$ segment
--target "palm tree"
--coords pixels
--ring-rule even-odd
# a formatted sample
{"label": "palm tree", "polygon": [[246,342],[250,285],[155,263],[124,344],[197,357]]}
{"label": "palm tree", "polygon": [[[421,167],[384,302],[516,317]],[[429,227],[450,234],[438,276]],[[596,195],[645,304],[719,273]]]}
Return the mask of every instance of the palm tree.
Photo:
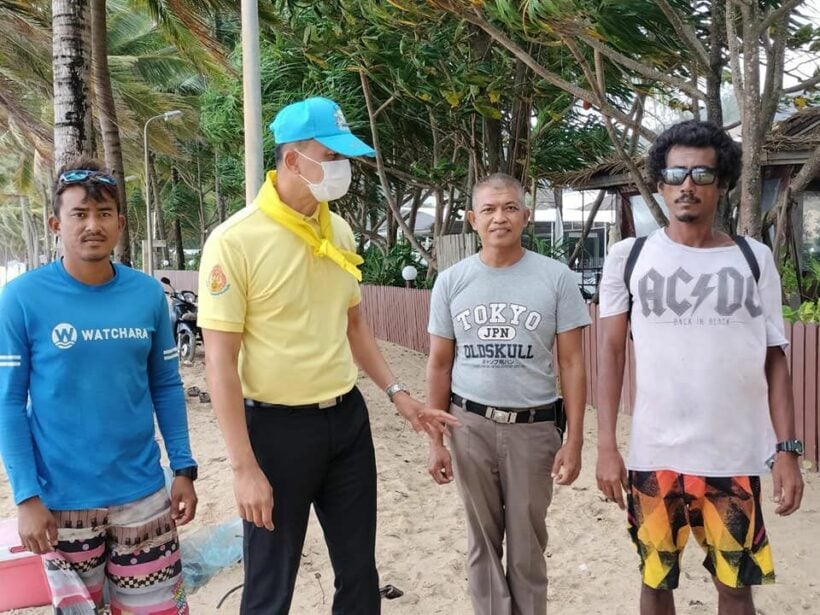
{"label": "palm tree", "polygon": [[118,198],[121,205],[121,212],[126,222],[115,249],[115,260],[131,266],[130,239],[127,211],[127,201],[124,168],[117,113],[108,62],[108,44],[106,0],[91,0],[91,22],[93,69],[96,94],[96,99],[106,166],[112,171],[117,181]]}
{"label": "palm tree", "polygon": [[90,156],[93,152],[93,137],[92,110],[90,98],[90,8],[87,0],[52,0],[52,55],[54,100],[54,161],[57,168],[70,160],[82,156]]}
{"label": "palm tree", "polygon": [[[121,181],[130,167],[132,175],[142,174],[141,130],[145,119],[159,111],[177,108],[185,111],[186,121],[174,127],[176,135],[188,141],[196,134],[198,96],[207,75],[215,74],[220,67],[217,58],[218,43],[203,44],[209,7],[216,4],[229,5],[226,1],[209,0],[203,3],[179,1],[170,10],[167,2],[151,2],[144,0],[90,0],[93,55],[93,79],[85,79],[91,88],[82,88],[90,97],[100,129],[101,141],[106,163]],[[48,0],[0,0],[0,18],[6,26],[0,31],[0,125],[13,137],[6,142],[22,158],[34,149],[46,163],[40,183],[50,185],[53,164],[60,164],[53,155],[54,129],[51,123],[53,98],[52,49],[52,3]],[[152,132],[151,147],[155,152],[171,157],[179,156],[178,144],[169,131]],[[120,261],[130,261],[130,232],[124,235],[114,254]],[[31,195],[37,202],[47,199],[48,187]],[[124,193],[124,182],[120,181],[122,202],[127,207],[130,200]],[[201,31],[192,33],[185,24],[196,24]],[[195,17],[197,6],[202,11],[198,22]],[[131,224],[139,221],[129,214]]]}

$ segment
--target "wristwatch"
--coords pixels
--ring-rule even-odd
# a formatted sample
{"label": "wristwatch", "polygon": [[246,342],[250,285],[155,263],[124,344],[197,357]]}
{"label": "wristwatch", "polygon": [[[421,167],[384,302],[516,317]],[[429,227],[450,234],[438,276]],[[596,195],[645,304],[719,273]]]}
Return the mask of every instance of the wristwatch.
{"label": "wristwatch", "polygon": [[385,390],[385,392],[392,403],[395,394],[399,392],[409,392],[407,387],[401,383],[397,382],[388,386]]}
{"label": "wristwatch", "polygon": [[198,466],[191,466],[189,467],[181,468],[173,471],[176,478],[180,476],[188,478],[192,481],[196,480],[198,476]]}
{"label": "wristwatch", "polygon": [[792,439],[776,443],[776,453],[783,452],[787,452],[795,454],[799,456],[804,454],[804,445],[802,441],[796,439]]}

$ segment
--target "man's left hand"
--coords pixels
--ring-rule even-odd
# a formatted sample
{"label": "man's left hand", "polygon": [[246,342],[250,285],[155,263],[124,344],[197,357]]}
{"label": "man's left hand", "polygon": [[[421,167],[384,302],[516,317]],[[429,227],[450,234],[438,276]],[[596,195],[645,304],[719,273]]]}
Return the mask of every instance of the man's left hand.
{"label": "man's left hand", "polygon": [[178,476],[174,478],[171,489],[171,514],[177,526],[182,526],[194,519],[198,500],[192,480],[184,476]]}
{"label": "man's left hand", "polygon": [[448,435],[448,427],[457,427],[461,424],[454,416],[443,410],[428,408],[407,393],[403,391],[394,395],[393,402],[399,412],[412,426],[416,432],[424,431],[432,437],[442,434]]}
{"label": "man's left hand", "polygon": [[573,483],[580,473],[582,462],[581,450],[583,444],[567,441],[556,454],[552,470],[552,477],[557,485],[569,485]]}
{"label": "man's left hand", "polygon": [[792,453],[782,452],[776,455],[772,471],[773,486],[774,490],[773,499],[778,505],[774,513],[783,516],[790,515],[800,507],[803,493],[803,481],[798,462],[798,457]]}

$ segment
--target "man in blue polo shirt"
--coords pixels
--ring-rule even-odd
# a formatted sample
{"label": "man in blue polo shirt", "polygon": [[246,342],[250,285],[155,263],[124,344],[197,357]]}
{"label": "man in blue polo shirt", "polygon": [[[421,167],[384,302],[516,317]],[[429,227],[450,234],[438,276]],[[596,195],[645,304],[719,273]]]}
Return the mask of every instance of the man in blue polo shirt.
{"label": "man in blue polo shirt", "polygon": [[[124,224],[117,199],[116,180],[94,160],[64,166],[56,179],[49,228],[62,239],[63,258],[11,281],[0,294],[0,450],[18,510],[20,536],[26,549],[43,556],[56,614],[86,615],[101,612],[106,576],[110,588],[111,613],[187,614],[176,528],[194,518],[196,465],[190,453],[185,404],[165,297],[159,283],[141,273],[108,260]],[[175,476],[169,502],[153,423],[156,417]]]}

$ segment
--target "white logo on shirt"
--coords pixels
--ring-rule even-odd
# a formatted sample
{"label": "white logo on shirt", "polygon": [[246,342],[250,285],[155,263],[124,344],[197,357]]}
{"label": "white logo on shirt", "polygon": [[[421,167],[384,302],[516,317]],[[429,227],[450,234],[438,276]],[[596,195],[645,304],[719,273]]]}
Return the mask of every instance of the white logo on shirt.
{"label": "white logo on shirt", "polygon": [[62,349],[69,349],[77,342],[77,331],[75,327],[69,323],[60,323],[55,326],[52,332],[51,337],[52,341],[57,348]]}
{"label": "white logo on shirt", "polygon": [[510,330],[515,331],[510,327],[499,327],[495,327],[491,325],[512,325],[516,327],[521,324],[529,331],[534,331],[542,320],[542,315],[535,310],[529,311],[527,307],[518,304],[496,303],[490,303],[486,305],[480,304],[471,309],[467,309],[455,315],[454,319],[461,324],[464,331],[472,329],[474,324],[479,325],[489,324],[491,326],[483,327],[479,335],[480,339],[511,339],[515,336],[510,334]]}
{"label": "white logo on shirt", "polygon": [[[150,337],[149,331],[145,328],[140,327],[136,328],[132,327],[113,327],[111,328],[83,329],[80,331],[83,341],[90,342],[114,340],[149,339]],[[69,323],[60,323],[54,327],[51,338],[55,346],[60,349],[68,349],[75,345],[78,340],[78,333],[76,328]]]}

